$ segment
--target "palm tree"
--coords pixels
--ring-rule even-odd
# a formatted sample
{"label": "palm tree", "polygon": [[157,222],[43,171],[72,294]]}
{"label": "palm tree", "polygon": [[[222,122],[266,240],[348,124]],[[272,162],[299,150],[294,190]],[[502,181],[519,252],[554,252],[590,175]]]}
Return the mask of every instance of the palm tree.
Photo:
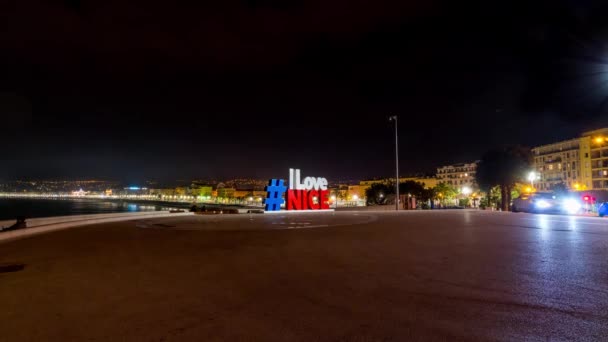
{"label": "palm tree", "polygon": [[531,167],[532,161],[532,157],[530,149],[520,146],[508,146],[494,149],[485,153],[477,167],[476,180],[481,189],[489,194],[491,188],[498,185],[501,191],[501,206],[503,211],[507,211],[510,209],[511,195],[511,191],[517,182],[525,180],[525,176]]}

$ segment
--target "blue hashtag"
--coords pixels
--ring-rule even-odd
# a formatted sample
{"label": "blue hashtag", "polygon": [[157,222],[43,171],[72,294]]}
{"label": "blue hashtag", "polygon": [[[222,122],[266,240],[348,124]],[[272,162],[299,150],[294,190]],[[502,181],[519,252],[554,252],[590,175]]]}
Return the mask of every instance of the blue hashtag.
{"label": "blue hashtag", "polygon": [[266,187],[267,194],[267,198],[265,200],[265,211],[279,211],[281,205],[285,202],[282,196],[285,192],[286,188],[284,185],[284,180],[275,179],[271,179]]}

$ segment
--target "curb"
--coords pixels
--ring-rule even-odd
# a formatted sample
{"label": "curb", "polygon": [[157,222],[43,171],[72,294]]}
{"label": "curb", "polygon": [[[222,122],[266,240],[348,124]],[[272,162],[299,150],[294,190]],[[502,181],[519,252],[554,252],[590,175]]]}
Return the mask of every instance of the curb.
{"label": "curb", "polygon": [[11,241],[35,235],[83,226],[106,223],[137,220],[141,219],[185,216],[194,215],[190,212],[180,213],[172,213],[171,212],[154,212],[150,213],[146,212],[138,213],[103,214],[68,216],[57,218],[42,218],[32,219],[27,228],[3,232],[0,232],[0,243]]}

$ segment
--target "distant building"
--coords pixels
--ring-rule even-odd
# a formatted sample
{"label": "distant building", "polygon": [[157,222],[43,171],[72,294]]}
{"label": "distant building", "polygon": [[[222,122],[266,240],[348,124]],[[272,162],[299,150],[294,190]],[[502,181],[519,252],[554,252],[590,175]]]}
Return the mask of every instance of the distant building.
{"label": "distant building", "polygon": [[198,185],[194,187],[191,186],[190,190],[190,194],[193,196],[199,196],[207,198],[212,196],[213,190],[212,186],[206,186]]}
{"label": "distant building", "polygon": [[177,196],[181,196],[188,195],[189,189],[190,188],[184,187],[176,187],[175,190],[175,195]]}
{"label": "distant building", "polygon": [[584,132],[581,137],[539,146],[532,149],[535,170],[540,178],[534,181],[534,186],[539,190],[550,190],[555,186],[562,183],[572,190],[597,190],[608,189],[608,128]]}
{"label": "distant building", "polygon": [[[402,183],[408,181],[415,181],[423,184],[425,188],[429,189],[435,187],[439,183],[439,179],[432,177],[400,177],[398,182]],[[359,185],[368,188],[373,184],[384,183],[394,184],[395,178],[384,178],[382,179],[364,180],[360,181]]]}
{"label": "distant building", "polygon": [[366,190],[372,185],[349,185],[348,188],[345,200],[353,200],[362,199],[366,197]]}
{"label": "distant building", "polygon": [[236,193],[236,189],[234,188],[223,187],[217,189],[217,197],[222,198],[235,198]]}
{"label": "distant building", "polygon": [[126,187],[122,189],[120,195],[145,195],[149,194],[149,189],[145,187],[133,186],[129,186],[131,187]]}
{"label": "distant building", "polygon": [[149,195],[164,196],[174,196],[175,194],[175,189],[173,188],[163,188],[165,189],[159,188],[155,188],[157,189],[150,189],[149,193],[151,194]]}
{"label": "distant building", "polygon": [[461,163],[444,166],[437,168],[437,178],[439,182],[445,183],[450,185],[457,189],[460,189],[464,187],[468,187],[472,189],[476,189],[478,188],[475,177],[479,161],[475,161],[470,163]]}

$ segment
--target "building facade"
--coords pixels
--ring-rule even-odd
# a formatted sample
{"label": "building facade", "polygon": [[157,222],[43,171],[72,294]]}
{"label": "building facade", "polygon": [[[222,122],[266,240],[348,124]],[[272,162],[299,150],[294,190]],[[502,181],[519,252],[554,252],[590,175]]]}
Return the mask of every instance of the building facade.
{"label": "building facade", "polygon": [[437,179],[441,182],[452,186],[457,189],[462,189],[463,187],[467,187],[473,190],[478,188],[475,177],[477,168],[479,161],[475,161],[470,163],[462,163],[444,166],[437,168]]}
{"label": "building facade", "polygon": [[559,184],[563,184],[572,190],[608,190],[608,127],[583,133],[581,137],[536,147],[532,149],[534,160],[534,167],[539,176],[533,185],[540,191],[547,191]]}
{"label": "building facade", "polygon": [[608,190],[608,128],[605,128],[583,133],[586,138],[586,143],[590,155],[591,183],[593,190]]}
{"label": "building facade", "polygon": [[591,189],[589,163],[589,152],[585,150],[585,138],[577,138],[540,146],[532,148],[534,167],[538,178],[532,181],[534,187],[540,191],[545,191],[552,190],[556,185],[563,184],[572,189]]}

